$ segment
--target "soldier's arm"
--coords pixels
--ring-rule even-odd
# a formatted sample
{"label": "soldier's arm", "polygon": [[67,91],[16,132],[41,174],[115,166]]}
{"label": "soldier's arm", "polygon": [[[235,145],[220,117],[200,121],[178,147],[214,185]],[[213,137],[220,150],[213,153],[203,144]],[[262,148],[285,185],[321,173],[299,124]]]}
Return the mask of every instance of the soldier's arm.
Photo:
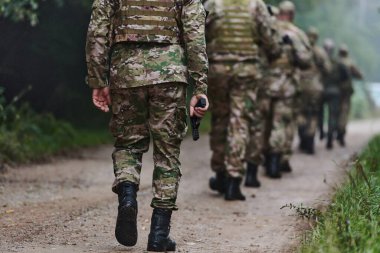
{"label": "soldier's arm", "polygon": [[282,39],[275,27],[275,24],[265,4],[262,0],[257,0],[255,4],[255,8],[253,9],[254,21],[255,27],[254,28],[257,35],[258,35],[259,43],[265,51],[267,55],[271,58],[275,58],[275,57],[280,55],[282,51],[281,44]]}
{"label": "soldier's arm", "polygon": [[187,55],[187,64],[188,70],[190,77],[194,80],[195,86],[194,95],[207,93],[207,80],[208,64],[208,60],[206,52],[205,29],[205,25],[206,13],[204,8],[202,4],[199,0],[190,0],[185,3],[183,10],[182,18],[184,39],[185,47]]}
{"label": "soldier's arm", "polygon": [[324,50],[320,48],[316,48],[315,51],[315,59],[317,66],[319,70],[322,74],[327,74],[331,72],[332,66],[330,60],[328,56]]}
{"label": "soldier's arm", "polygon": [[294,38],[292,37],[293,42],[292,46],[293,50],[293,54],[294,60],[295,65],[301,69],[307,69],[311,66],[313,58],[313,53],[312,55],[311,47],[309,41],[306,36],[300,31],[299,30]]}
{"label": "soldier's arm", "polygon": [[106,87],[108,86],[109,60],[112,30],[111,19],[115,8],[113,0],[95,0],[92,9],[92,13],[87,35],[86,48],[86,59],[88,71],[88,85],[94,89]]}
{"label": "soldier's arm", "polygon": [[353,63],[352,63],[350,67],[352,77],[354,77],[354,78],[362,80],[363,79],[363,75],[359,68]]}

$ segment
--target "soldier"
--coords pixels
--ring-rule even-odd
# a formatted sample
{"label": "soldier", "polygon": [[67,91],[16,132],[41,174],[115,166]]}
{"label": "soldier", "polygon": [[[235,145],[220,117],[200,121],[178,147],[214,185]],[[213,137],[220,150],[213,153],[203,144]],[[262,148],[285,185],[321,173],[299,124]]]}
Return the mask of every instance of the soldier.
{"label": "soldier", "polygon": [[352,83],[352,79],[358,79],[362,80],[363,76],[360,70],[349,56],[349,51],[347,45],[341,45],[339,49],[339,57],[338,61],[345,66],[348,71],[347,79],[342,81],[340,85],[340,109],[338,126],[338,130],[337,139],[341,146],[345,146],[345,140],[346,128],[348,121],[349,117],[351,97],[354,91]]}
{"label": "soldier", "polygon": [[115,181],[111,190],[118,194],[119,203],[115,234],[118,242],[126,246],[134,246],[137,241],[137,216],[138,208],[136,198],[139,185],[143,153],[148,151],[151,135],[153,140],[153,157],[155,165],[153,175],[153,197],[151,205],[154,209],[151,221],[151,226],[148,243],[148,251],[162,252],[175,251],[176,245],[169,237],[172,210],[177,210],[176,199],[181,174],[179,156],[181,142],[187,130],[186,91],[189,76],[195,82],[195,89],[190,104],[190,115],[203,116],[207,108],[193,108],[201,97],[206,99],[208,62],[205,47],[204,31],[206,13],[200,0],[136,1],[95,0],[88,32],[86,49],[88,70],[88,84],[93,90],[94,105],[107,113],[111,104],[112,115],[110,129],[115,139],[115,149],[112,155],[114,167]]}
{"label": "soldier", "polygon": [[314,154],[314,139],[318,124],[318,120],[320,105],[322,99],[323,89],[322,76],[327,74],[331,69],[331,64],[325,51],[317,45],[318,37],[318,32],[315,27],[311,27],[308,32],[308,36],[311,43],[313,55],[313,62],[310,69],[301,71],[300,93],[298,106],[300,109],[300,113],[298,116],[299,131],[300,139],[300,149],[309,154]]}
{"label": "soldier", "polygon": [[[328,110],[328,129],[326,149],[333,149],[333,141],[337,134],[338,129],[339,107],[341,98],[339,85],[343,80],[347,80],[349,73],[347,68],[334,57],[335,47],[335,43],[330,39],[326,39],[324,43],[324,48],[330,59],[331,65],[331,70],[329,74],[325,75],[324,80],[324,103],[327,104]],[[323,108],[320,112],[323,113]],[[323,119],[323,114],[320,118]]]}
{"label": "soldier", "polygon": [[279,6],[280,12],[276,26],[280,33],[285,39],[283,47],[283,52],[280,58],[271,62],[266,81],[266,86],[262,103],[265,117],[264,126],[264,152],[266,156],[266,163],[267,175],[272,178],[281,178],[281,171],[290,172],[291,168],[289,162],[291,154],[291,149],[295,128],[295,115],[294,111],[295,103],[295,98],[298,92],[299,88],[298,72],[300,68],[305,69],[311,64],[312,56],[310,49],[310,45],[306,35],[297,27],[292,23],[295,13],[295,7],[293,3],[289,1],[284,1]]}
{"label": "soldier", "polygon": [[[208,54],[210,62],[210,72],[209,76],[211,101],[212,123],[211,138],[210,142],[213,153],[211,162],[211,166],[216,176],[210,179],[210,188],[223,194],[226,200],[244,200],[245,198],[240,190],[240,184],[245,171],[243,164],[247,142],[250,136],[260,136],[258,124],[260,120],[258,115],[259,111],[257,100],[257,90],[260,84],[261,72],[258,66],[258,42],[262,44],[267,52],[272,52],[273,55],[278,54],[280,39],[271,26],[269,13],[266,6],[262,0],[241,0],[237,1],[223,0],[209,0],[205,2],[206,9],[210,13],[207,20],[206,31]],[[258,148],[259,143],[255,143],[252,148],[251,154],[255,153],[253,159],[248,164],[248,174],[246,186],[258,186],[256,175],[261,156]],[[260,142],[258,137],[255,142]]]}

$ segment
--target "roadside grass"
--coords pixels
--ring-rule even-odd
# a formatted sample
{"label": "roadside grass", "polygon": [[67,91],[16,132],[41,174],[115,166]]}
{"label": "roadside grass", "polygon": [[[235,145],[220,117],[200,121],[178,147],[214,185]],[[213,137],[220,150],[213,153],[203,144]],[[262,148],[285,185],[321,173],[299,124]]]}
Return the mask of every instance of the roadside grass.
{"label": "roadside grass", "polygon": [[317,222],[312,230],[306,234],[306,238],[300,248],[299,252],[304,253],[315,253],[319,252],[328,253],[342,252],[347,253],[374,252],[380,252],[380,172],[379,168],[380,164],[380,136],[376,136],[364,151],[354,163],[351,170],[348,173],[348,179],[336,192],[331,204],[326,211],[317,218]]}

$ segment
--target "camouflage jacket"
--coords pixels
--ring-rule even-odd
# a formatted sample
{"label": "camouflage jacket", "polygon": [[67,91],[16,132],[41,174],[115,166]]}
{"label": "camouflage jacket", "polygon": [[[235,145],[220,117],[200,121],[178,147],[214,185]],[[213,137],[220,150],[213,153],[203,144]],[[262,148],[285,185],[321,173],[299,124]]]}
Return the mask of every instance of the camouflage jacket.
{"label": "camouflage jacket", "polygon": [[310,43],[305,33],[300,29],[290,22],[276,21],[276,26],[282,38],[286,35],[290,37],[293,45],[283,45],[283,52],[279,58],[269,63],[269,67],[266,74],[265,87],[264,94],[271,97],[277,97],[284,98],[293,96],[299,92],[300,87],[299,72],[301,68],[306,69],[310,67],[312,63],[312,53]]}
{"label": "camouflage jacket", "polygon": [[351,94],[353,93],[353,90],[352,79],[363,79],[363,76],[361,72],[352,59],[348,56],[344,57],[339,57],[338,61],[345,67],[348,71],[346,78],[342,80],[339,86],[342,93]]}
{"label": "camouflage jacket", "polygon": [[300,86],[301,92],[312,93],[317,93],[322,92],[324,88],[323,83],[322,77],[328,74],[331,70],[331,63],[326,53],[323,49],[316,45],[314,45],[312,49],[313,57],[313,61],[310,68],[306,70],[302,70],[300,73]]}
{"label": "camouflage jacket", "polygon": [[[171,82],[177,82],[188,83],[189,76],[195,85],[194,94],[206,93],[207,89],[207,81],[208,63],[204,33],[206,13],[203,6],[199,0],[185,0],[182,9],[180,26],[181,30],[181,44],[145,43],[131,42],[113,43],[114,29],[114,15],[118,8],[120,8],[119,0],[94,0],[92,15],[88,30],[86,48],[86,58],[88,69],[88,85],[92,88],[98,88],[110,86],[112,88],[127,88]],[[143,18],[141,15],[135,18]]]}
{"label": "camouflage jacket", "polygon": [[263,0],[206,0],[204,4],[206,9],[209,13],[206,23],[206,36],[209,59],[213,62],[219,62],[228,61],[237,62],[249,60],[258,60],[259,56],[258,44],[262,45],[266,52],[271,55],[278,55],[281,51],[280,43],[281,39],[277,31],[275,30],[271,21],[271,17]]}

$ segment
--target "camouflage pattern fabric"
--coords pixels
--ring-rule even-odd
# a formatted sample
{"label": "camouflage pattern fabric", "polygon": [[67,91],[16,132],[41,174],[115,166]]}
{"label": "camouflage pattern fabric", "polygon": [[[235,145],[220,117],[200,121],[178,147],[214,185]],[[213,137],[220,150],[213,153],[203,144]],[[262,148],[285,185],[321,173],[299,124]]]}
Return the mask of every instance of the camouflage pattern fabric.
{"label": "camouflage pattern fabric", "polygon": [[207,32],[206,37],[209,58],[211,62],[235,61],[258,60],[258,44],[259,42],[262,46],[268,55],[275,56],[281,52],[280,44],[281,38],[273,26],[270,15],[265,4],[262,0],[206,0],[204,4],[206,9],[209,13],[206,23]]}
{"label": "camouflage pattern fabric", "polygon": [[264,118],[263,124],[264,132],[263,150],[266,152],[281,153],[283,160],[289,160],[292,153],[292,145],[294,137],[296,120],[295,116],[298,109],[296,106],[296,100],[300,90],[300,69],[304,69],[310,67],[312,63],[312,54],[310,42],[304,32],[290,22],[276,21],[275,23],[276,27],[282,36],[288,35],[292,41],[292,45],[283,45],[283,52],[280,57],[269,64],[265,80],[265,87],[261,104]]}
{"label": "camouflage pattern fabric", "polygon": [[290,156],[291,154],[291,145],[293,141],[295,124],[294,117],[294,104],[295,100],[293,98],[281,99],[274,98],[270,97],[263,97],[260,102],[263,115],[265,120],[264,119],[263,133],[264,137],[263,150],[269,153],[279,153]]}
{"label": "camouflage pattern fabric", "polygon": [[331,64],[329,59],[327,55],[323,49],[316,45],[313,45],[313,62],[310,69],[301,71],[300,86],[300,95],[298,99],[297,107],[300,108],[299,112],[297,116],[297,121],[299,128],[303,130],[302,132],[305,136],[300,137],[314,137],[318,127],[318,121],[320,106],[322,102],[322,98],[323,92],[324,87],[322,81],[322,76],[328,74],[331,69]]}
{"label": "camouflage pattern fabric", "polygon": [[180,152],[180,144],[184,137],[187,130],[186,91],[186,85],[177,83],[169,83],[150,86],[125,89],[115,89],[111,91],[112,105],[112,118],[110,124],[110,129],[115,139],[115,149],[112,156],[113,157],[115,180],[113,187],[113,191],[115,191],[119,183],[127,181],[139,184],[142,164],[142,154],[148,151],[151,136],[153,140],[153,157],[155,165],[153,175],[153,199],[151,203],[152,207],[160,208],[177,209],[176,202],[178,187],[181,175],[179,156]]}
{"label": "camouflage pattern fabric", "polygon": [[272,97],[287,98],[295,96],[300,91],[299,68],[309,67],[312,62],[312,56],[311,47],[306,35],[305,35],[303,31],[290,22],[277,21],[274,22],[276,30],[278,30],[282,37],[288,35],[291,39],[294,45],[283,45],[283,50],[280,57],[270,63],[266,79],[266,84],[265,95]]}
{"label": "camouflage pattern fabric", "polygon": [[[247,157],[258,164],[261,164],[261,138],[253,140],[250,140],[250,138],[261,136],[261,124],[258,123],[261,121],[261,114],[257,94],[260,87],[260,83],[262,79],[258,64],[240,63],[236,65],[234,70],[235,74],[231,81],[230,98],[230,112],[227,133],[227,141],[226,148],[225,165],[227,173],[230,177],[236,177],[240,178],[244,176],[245,172],[244,161],[245,163]],[[249,150],[247,152],[247,146]]]}
{"label": "camouflage pattern fabric", "polygon": [[348,56],[340,56],[339,60],[338,60],[341,64],[345,66],[345,68],[349,70],[349,77],[345,81],[341,82],[340,87],[340,94],[341,96],[339,108],[340,108],[338,124],[338,131],[343,134],[347,133],[346,132],[346,128],[349,120],[350,109],[351,105],[351,97],[354,92],[352,81],[352,79],[363,79],[363,75],[352,59]]}
{"label": "camouflage pattern fabric", "polygon": [[225,166],[224,162],[225,158],[225,149],[227,141],[227,130],[229,122],[230,108],[230,91],[233,89],[231,81],[233,74],[234,64],[226,62],[227,63],[219,62],[221,63],[210,64],[210,72],[208,80],[209,84],[209,90],[211,119],[210,145],[212,152],[211,163],[211,167],[214,172],[221,172],[225,171]]}
{"label": "camouflage pattern fabric", "polygon": [[[273,27],[266,5],[262,0],[241,0],[236,1],[226,0],[207,0],[204,4],[209,14],[206,23],[206,35],[209,58],[211,63],[209,79],[210,83],[210,98],[212,117],[212,128],[210,136],[210,142],[213,153],[211,164],[212,169],[217,172],[227,169],[229,175],[235,177],[242,177],[244,170],[244,164],[249,137],[257,135],[254,130],[257,124],[257,119],[253,120],[257,115],[255,114],[256,106],[257,79],[262,76],[257,65],[259,58],[258,43],[262,44],[266,54],[273,57],[281,53],[280,36]],[[259,161],[259,145],[255,146],[251,145],[248,157]],[[220,41],[224,41],[224,45],[220,48]],[[238,48],[244,43],[244,48]],[[239,25],[233,24],[236,21]],[[237,29],[232,29],[237,26]]]}
{"label": "camouflage pattern fabric", "polygon": [[[199,0],[190,0],[185,3],[182,8],[181,21],[181,44],[169,43],[159,43],[154,40],[144,45],[137,42],[115,42],[113,37],[117,23],[113,17],[122,6],[118,5],[118,1],[112,0],[95,0],[93,6],[93,10],[88,30],[86,48],[86,58],[88,69],[88,85],[92,88],[98,88],[110,86],[113,88],[128,88],[170,82],[179,82],[188,83],[188,77],[193,79],[195,86],[194,94],[205,94],[207,89],[207,81],[208,61],[206,53],[205,39],[204,34],[206,13],[203,6]],[[116,50],[110,50],[114,48],[115,46]]]}

